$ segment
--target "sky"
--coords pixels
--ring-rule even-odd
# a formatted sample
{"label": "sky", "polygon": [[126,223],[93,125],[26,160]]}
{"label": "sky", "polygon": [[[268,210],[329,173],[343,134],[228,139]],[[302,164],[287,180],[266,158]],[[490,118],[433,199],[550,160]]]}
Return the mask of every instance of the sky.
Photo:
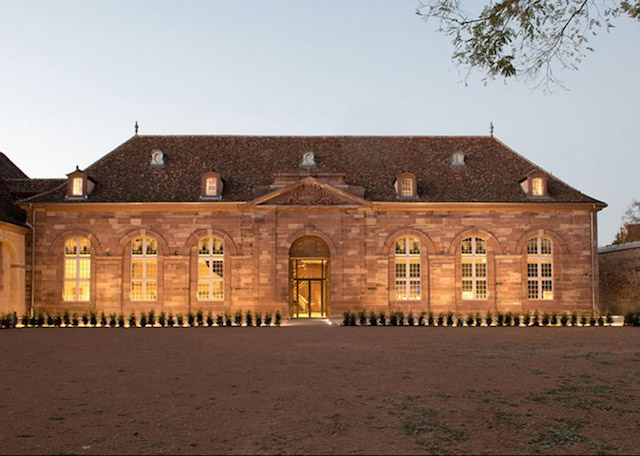
{"label": "sky", "polygon": [[640,169],[640,51],[640,23],[620,17],[611,33],[602,32],[590,42],[594,49],[577,71],[559,74],[569,91],[559,88],[550,94],[535,91],[515,80],[484,83],[481,72],[465,78],[466,71],[451,63],[451,42],[414,14],[419,0],[208,0],[204,1],[88,0],[0,0],[0,149],[31,177],[63,177],[77,166],[86,167],[131,137],[137,120],[142,134],[352,135],[487,135],[492,121],[496,137],[544,169],[588,195],[610,204],[599,215],[599,244],[609,244],[621,225],[621,216],[634,198],[640,199],[638,176]]}

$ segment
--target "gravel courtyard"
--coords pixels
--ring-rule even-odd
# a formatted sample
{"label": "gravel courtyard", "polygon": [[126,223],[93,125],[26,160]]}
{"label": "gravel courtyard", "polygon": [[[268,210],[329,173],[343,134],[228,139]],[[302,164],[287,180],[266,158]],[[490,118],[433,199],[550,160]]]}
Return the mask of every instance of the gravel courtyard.
{"label": "gravel courtyard", "polygon": [[640,453],[640,331],[636,328],[433,328],[296,326],[276,328],[193,328],[99,329],[65,328],[2,330],[0,336],[3,353],[0,362],[0,452],[13,454],[250,453],[272,454],[361,453],[512,453],[597,454]]}

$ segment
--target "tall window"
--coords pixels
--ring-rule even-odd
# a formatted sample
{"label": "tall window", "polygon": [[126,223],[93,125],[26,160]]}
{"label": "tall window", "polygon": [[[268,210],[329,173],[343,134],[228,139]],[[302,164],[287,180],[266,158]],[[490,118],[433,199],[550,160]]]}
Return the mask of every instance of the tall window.
{"label": "tall window", "polygon": [[396,240],[395,247],[395,281],[396,299],[401,300],[417,300],[421,298],[421,274],[420,241],[414,238],[408,237]]}
{"label": "tall window", "polygon": [[64,280],[63,301],[89,301],[90,297],[91,262],[90,245],[90,241],[85,238],[74,237],[66,240],[64,250],[65,255],[64,264]]}
{"label": "tall window", "polygon": [[553,299],[553,272],[552,243],[550,239],[542,237],[531,238],[527,243],[527,253],[528,299],[535,300],[541,299],[545,300],[549,299]]}
{"label": "tall window", "polygon": [[224,244],[221,239],[214,237],[208,237],[198,241],[198,278],[197,299],[202,301],[219,300],[223,300],[224,296],[223,286],[224,282]]}
{"label": "tall window", "polygon": [[75,196],[82,196],[83,194],[83,179],[79,177],[75,177],[77,178],[73,178],[72,187],[72,195]]}
{"label": "tall window", "polygon": [[207,177],[205,183],[205,187],[206,185],[205,192],[206,196],[217,196],[217,178],[213,177]]}
{"label": "tall window", "polygon": [[401,181],[401,195],[406,196],[413,196],[413,183],[411,178],[402,178]]}
{"label": "tall window", "polygon": [[487,257],[486,242],[484,239],[476,237],[470,237],[464,239],[461,244],[462,268],[462,299],[475,299],[482,300],[487,299]]}
{"label": "tall window", "polygon": [[132,301],[153,301],[157,300],[157,241],[149,237],[141,237],[133,240],[131,244],[131,291],[130,295]]}

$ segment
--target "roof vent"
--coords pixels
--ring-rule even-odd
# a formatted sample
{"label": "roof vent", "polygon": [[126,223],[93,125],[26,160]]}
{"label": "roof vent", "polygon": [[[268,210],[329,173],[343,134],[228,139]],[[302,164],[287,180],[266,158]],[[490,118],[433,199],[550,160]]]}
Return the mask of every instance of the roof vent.
{"label": "roof vent", "polygon": [[456,152],[452,154],[451,161],[452,166],[459,167],[464,167],[465,165],[465,156],[463,152]]}
{"label": "roof vent", "polygon": [[150,165],[153,167],[164,167],[165,161],[165,156],[164,152],[158,149],[152,151],[151,156],[151,161]]}
{"label": "roof vent", "polygon": [[314,152],[310,151],[305,151],[307,152],[303,152],[302,157],[301,167],[303,168],[307,168],[307,169],[316,167],[315,157]]}

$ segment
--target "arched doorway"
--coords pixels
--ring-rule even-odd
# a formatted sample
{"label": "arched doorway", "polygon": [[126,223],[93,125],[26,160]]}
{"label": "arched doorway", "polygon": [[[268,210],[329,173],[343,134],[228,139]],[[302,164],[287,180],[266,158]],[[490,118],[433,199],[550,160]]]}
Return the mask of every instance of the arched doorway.
{"label": "arched doorway", "polygon": [[305,236],[295,241],[290,248],[290,317],[295,318],[325,318],[327,314],[329,291],[329,273],[330,251],[326,243],[317,236]]}

